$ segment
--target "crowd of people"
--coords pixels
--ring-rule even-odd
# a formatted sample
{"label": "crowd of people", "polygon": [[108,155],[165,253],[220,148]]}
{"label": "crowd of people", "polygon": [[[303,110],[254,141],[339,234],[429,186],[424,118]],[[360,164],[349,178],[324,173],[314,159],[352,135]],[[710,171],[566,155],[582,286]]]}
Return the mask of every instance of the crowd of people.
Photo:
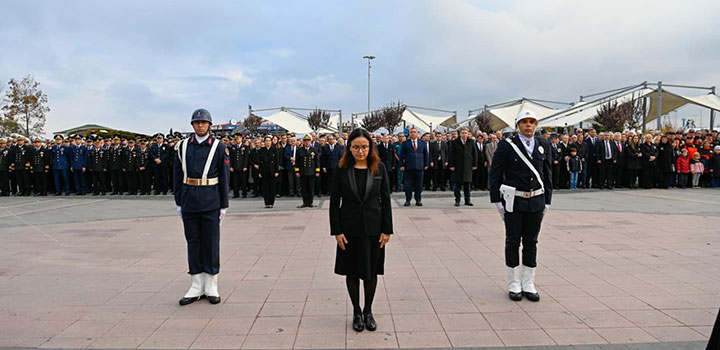
{"label": "crowd of people", "polygon": [[[53,141],[36,138],[30,143],[24,138],[0,139],[0,195],[43,196],[48,194],[65,195],[157,195],[172,192],[177,136],[158,134],[148,139],[131,139],[119,136],[108,137],[73,135],[68,138],[57,136]],[[556,134],[541,130],[541,136],[550,141],[553,160],[553,188],[562,189],[592,188],[604,189],[623,188],[661,188],[720,187],[720,138],[717,131],[693,130],[642,133],[631,131],[621,132],[598,132],[592,128],[576,130],[568,134]],[[455,205],[460,205],[460,194],[464,194],[466,205],[471,205],[470,190],[488,190],[488,174],[498,142],[509,135],[501,132],[489,133],[462,129],[448,132],[421,133],[412,128],[407,131],[394,134],[373,134],[374,146],[389,175],[391,192],[405,191],[407,207],[414,197],[416,205],[422,205],[421,191],[455,191]],[[313,197],[329,195],[331,178],[343,153],[348,135],[310,133],[301,139],[292,133],[251,137],[237,133],[220,140],[228,146],[230,156],[230,187],[234,198],[264,196],[266,208],[272,207],[276,197],[302,197],[302,207],[313,207]]]}

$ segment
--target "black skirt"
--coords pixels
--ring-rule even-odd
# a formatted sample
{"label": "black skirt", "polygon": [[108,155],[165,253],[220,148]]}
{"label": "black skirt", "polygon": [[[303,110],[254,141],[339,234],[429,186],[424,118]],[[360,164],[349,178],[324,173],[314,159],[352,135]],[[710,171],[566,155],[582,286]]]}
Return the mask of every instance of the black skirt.
{"label": "black skirt", "polygon": [[340,249],[339,244],[337,247],[335,266],[334,272],[339,275],[352,276],[365,280],[377,275],[384,275],[385,248],[380,248],[379,235],[375,236],[367,236],[352,237],[346,236],[348,242],[345,246],[345,250]]}

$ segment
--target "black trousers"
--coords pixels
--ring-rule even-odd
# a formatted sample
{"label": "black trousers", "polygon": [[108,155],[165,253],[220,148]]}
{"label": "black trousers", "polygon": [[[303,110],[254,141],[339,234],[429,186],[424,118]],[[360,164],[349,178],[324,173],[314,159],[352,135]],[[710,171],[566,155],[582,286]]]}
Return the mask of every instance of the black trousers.
{"label": "black trousers", "polygon": [[232,184],[233,194],[235,197],[239,196],[241,190],[244,197],[247,195],[247,172],[243,172],[241,168],[240,170],[236,170],[231,173]]}
{"label": "black trousers", "polygon": [[313,195],[315,192],[314,188],[316,179],[316,177],[311,175],[302,175],[300,178],[300,183],[302,196],[303,200],[303,204],[308,205],[312,205],[313,201]]}
{"label": "black trousers", "polygon": [[522,243],[522,262],[524,266],[533,268],[537,266],[537,243],[542,221],[544,215],[543,211],[532,213],[522,213],[516,212],[510,213],[506,212],[504,221],[506,230],[505,255],[506,266],[513,268],[519,265],[519,248]]}
{"label": "black trousers", "polygon": [[34,191],[39,194],[44,196],[47,192],[47,173],[43,172],[35,172],[31,175],[33,175],[33,181]]}
{"label": "black trousers", "polygon": [[138,171],[139,189],[141,193],[149,194],[151,190],[150,182],[150,172],[146,169],[147,170],[142,170]]}
{"label": "black trousers", "polygon": [[99,194],[100,192],[105,193],[105,179],[104,172],[102,171],[97,171],[92,173],[92,188],[93,194]]}
{"label": "black trousers", "polygon": [[212,275],[219,274],[220,260],[219,254],[220,250],[220,232],[219,209],[204,212],[192,213],[182,212],[182,217],[187,245],[189,274],[193,275],[204,272]]}
{"label": "black trousers", "polygon": [[31,190],[30,175],[29,171],[25,170],[17,170],[14,171],[19,191],[20,194],[25,195],[29,195]]}
{"label": "black trousers", "polygon": [[299,194],[300,192],[300,181],[295,175],[295,171],[291,168],[285,172],[285,177],[287,178],[289,193],[290,196],[295,196]]}
{"label": "black trousers", "polygon": [[643,167],[641,171],[641,180],[642,184],[641,185],[644,189],[648,189],[652,188],[652,186],[655,180],[655,176],[656,168],[653,164],[653,166],[643,165]]}
{"label": "black trousers", "polygon": [[[598,170],[598,182],[597,184],[599,188],[606,186],[612,188],[614,179],[613,174],[613,163],[612,158],[608,160],[602,160],[602,164],[598,164],[599,169]],[[595,184],[592,185],[595,186]]]}
{"label": "black trousers", "polygon": [[424,170],[409,170],[405,169],[404,174],[405,183],[404,185],[406,201],[408,202],[412,199],[414,191],[414,197],[417,202],[421,202],[422,198],[423,180]]}
{"label": "black trousers", "polygon": [[112,186],[112,193],[122,193],[125,186],[124,185],[124,174],[121,169],[113,169],[111,170],[110,170]]}
{"label": "black trousers", "polygon": [[433,179],[432,182],[432,190],[435,190],[439,188],[444,191],[445,187],[444,175],[445,173],[444,169],[440,168],[435,168],[437,169],[433,169],[432,174]]}
{"label": "black trousers", "polygon": [[270,174],[263,174],[260,180],[261,188],[262,195],[264,199],[265,205],[274,205],[276,193],[277,181],[278,179],[273,174],[269,173]]}
{"label": "black trousers", "polygon": [[10,190],[9,177],[9,172],[6,170],[2,171],[0,171],[0,194],[1,196],[5,196],[9,195]]}
{"label": "black trousers", "polygon": [[464,193],[465,202],[468,203],[470,202],[470,187],[471,183],[469,182],[464,182],[460,183],[456,182],[455,184],[454,193],[455,197],[455,201],[458,202],[460,201],[460,194],[461,186]]}
{"label": "black trousers", "polygon": [[14,172],[9,172],[8,175],[10,183],[10,192],[13,194],[17,193],[18,187],[16,172],[12,171]]}
{"label": "black trousers", "polygon": [[427,168],[429,169],[424,170],[423,179],[423,189],[427,190],[431,189],[431,181],[433,178],[433,169],[431,168]]}
{"label": "black trousers", "polygon": [[127,171],[123,174],[125,175],[125,179],[127,191],[130,194],[137,194],[138,190],[138,173],[135,171]]}
{"label": "black trousers", "polygon": [[487,190],[488,184],[488,177],[487,179],[488,173],[487,168],[484,166],[478,166],[478,167],[473,173],[473,184],[475,188],[482,190]]}
{"label": "black trousers", "polygon": [[320,175],[320,193],[324,195],[328,194],[329,185],[333,169],[326,169],[327,172],[321,172]]}
{"label": "black trousers", "polygon": [[167,168],[162,164],[154,166],[154,189],[156,193],[164,192],[168,192],[168,186],[167,181],[168,177],[167,172]]}
{"label": "black trousers", "polygon": [[624,167],[622,163],[619,162],[614,165],[613,169],[614,177],[614,186],[620,188],[620,187],[624,187],[625,181],[623,181],[623,180],[625,176],[625,171]]}

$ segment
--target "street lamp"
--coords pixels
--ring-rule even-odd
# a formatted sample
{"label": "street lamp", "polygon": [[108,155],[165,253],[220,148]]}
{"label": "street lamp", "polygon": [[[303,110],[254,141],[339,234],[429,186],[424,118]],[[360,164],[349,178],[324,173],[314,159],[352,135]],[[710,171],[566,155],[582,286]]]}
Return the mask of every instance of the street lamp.
{"label": "street lamp", "polygon": [[371,66],[371,60],[375,59],[375,56],[364,56],[363,59],[367,59],[368,61],[368,105],[367,109],[368,115],[370,112],[370,86]]}

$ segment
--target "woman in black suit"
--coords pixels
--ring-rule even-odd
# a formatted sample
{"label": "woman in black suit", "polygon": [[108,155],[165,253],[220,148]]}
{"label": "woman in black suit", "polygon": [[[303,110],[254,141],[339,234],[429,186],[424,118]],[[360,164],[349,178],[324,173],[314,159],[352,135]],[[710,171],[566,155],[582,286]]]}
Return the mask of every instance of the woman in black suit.
{"label": "woman in black suit", "polygon": [[258,155],[259,163],[258,175],[261,183],[262,189],[261,191],[263,196],[266,208],[272,208],[274,204],[276,191],[276,181],[279,174],[280,153],[278,148],[272,146],[272,139],[269,135],[264,138],[264,147],[260,148]]}
{"label": "woman in black suit", "polygon": [[638,135],[634,135],[630,137],[628,144],[624,149],[625,155],[625,166],[627,183],[624,186],[628,188],[637,188],[637,180],[639,171],[642,169],[641,160],[643,156],[640,148]]}
{"label": "woman in black suit", "polygon": [[[335,236],[338,245],[334,273],[346,276],[346,283],[349,295],[353,305],[353,329],[358,332],[367,329],[374,332],[377,326],[371,311],[377,284],[377,275],[384,275],[385,246],[393,232],[389,179],[385,168],[378,155],[375,144],[366,130],[358,128],[349,135],[348,144],[339,163],[338,169],[334,172],[331,184],[329,213],[330,217],[331,235]],[[364,309],[360,309],[359,296],[360,278],[363,282],[365,299]]]}
{"label": "woman in black suit", "polygon": [[641,179],[643,189],[651,189],[655,179],[658,151],[657,146],[653,143],[653,139],[650,134],[646,134],[644,137],[645,142],[640,147],[640,151],[642,154],[642,170]]}

